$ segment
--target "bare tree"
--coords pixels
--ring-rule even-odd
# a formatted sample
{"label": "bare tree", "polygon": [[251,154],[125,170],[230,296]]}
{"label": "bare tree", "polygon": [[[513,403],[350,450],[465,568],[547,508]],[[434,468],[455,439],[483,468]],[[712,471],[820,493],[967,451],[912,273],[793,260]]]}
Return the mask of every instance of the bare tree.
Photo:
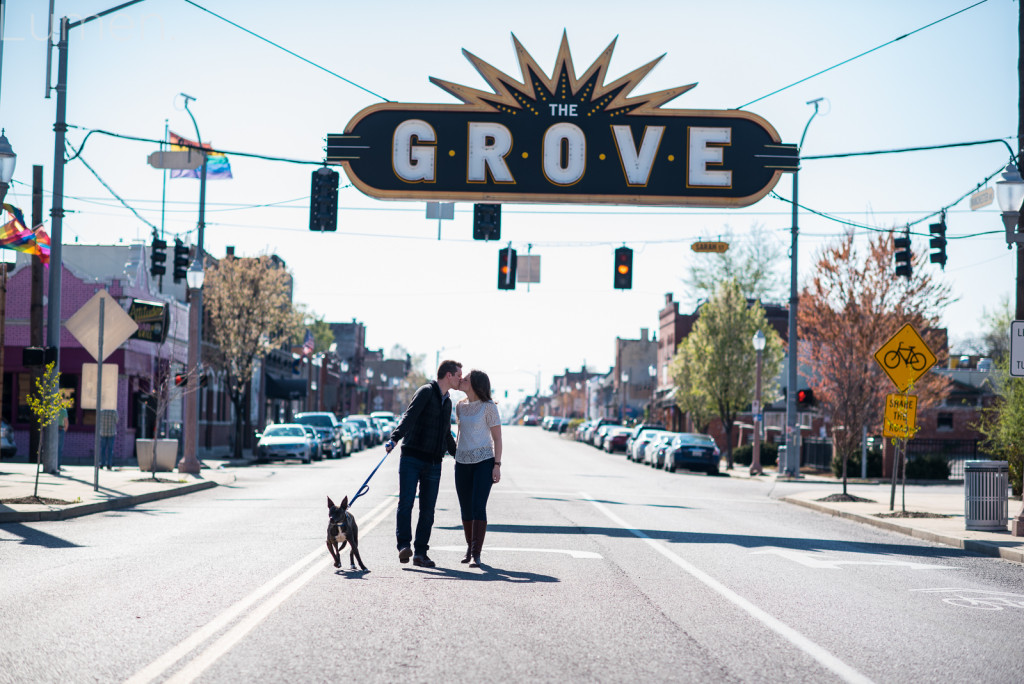
{"label": "bare tree", "polygon": [[[895,277],[892,266],[893,236],[890,231],[871,238],[865,255],[857,250],[852,232],[823,248],[818,256],[811,282],[802,292],[799,309],[800,361],[810,369],[805,377],[812,383],[817,398],[831,417],[835,444],[842,459],[843,495],[847,494],[847,468],[849,455],[858,448],[863,426],[876,431],[881,424],[886,394],[895,392],[894,387],[875,362],[874,353],[905,324],[909,323],[921,334],[931,350],[940,358],[945,355],[945,331],[939,328],[939,315],[950,299],[950,286],[936,280],[925,266],[922,252],[913,260],[912,278]],[[927,372],[914,387],[921,408],[938,403],[948,391],[949,379]]]}
{"label": "bare tree", "polygon": [[219,348],[214,360],[215,365],[227,372],[229,396],[235,410],[234,458],[241,458],[244,429],[248,417],[246,401],[257,361],[273,350],[297,336],[301,329],[302,316],[291,303],[291,277],[277,261],[266,255],[253,258],[226,257],[208,270],[204,287],[204,306],[209,317],[210,338]]}
{"label": "bare tree", "polygon": [[727,226],[723,240],[731,245],[726,252],[702,255],[698,255],[683,282],[701,299],[709,299],[721,283],[732,280],[739,285],[740,291],[745,298],[766,301],[779,300],[785,290],[786,280],[779,267],[787,255],[783,244],[777,240],[760,224],[754,224],[747,235],[738,238]]}

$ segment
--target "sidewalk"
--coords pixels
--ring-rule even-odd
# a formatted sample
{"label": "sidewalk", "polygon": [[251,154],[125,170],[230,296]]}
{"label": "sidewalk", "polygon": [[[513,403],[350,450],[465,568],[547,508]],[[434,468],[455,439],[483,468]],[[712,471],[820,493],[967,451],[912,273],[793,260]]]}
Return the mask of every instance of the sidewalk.
{"label": "sidewalk", "polygon": [[199,477],[173,472],[158,472],[154,481],[152,473],[139,471],[138,467],[117,467],[113,470],[100,469],[99,474],[99,488],[94,490],[95,476],[93,466],[77,465],[63,466],[59,476],[39,472],[38,496],[43,499],[44,503],[14,503],[10,501],[32,497],[35,490],[36,464],[19,462],[0,461],[0,503],[0,523],[30,522],[48,520],[62,520],[104,511],[133,506],[155,500],[182,495],[234,482],[235,474],[223,468],[229,461],[205,459]]}
{"label": "sidewalk", "polygon": [[[901,487],[897,485],[894,508],[891,513],[889,505],[891,490],[890,482],[867,481],[848,479],[847,493],[872,502],[832,502],[819,500],[842,491],[842,481],[826,475],[806,474],[797,479],[785,477],[777,478],[776,472],[766,469],[764,478],[788,483],[807,483],[808,489],[780,498],[784,501],[830,515],[836,516],[928,541],[963,549],[977,554],[996,557],[1024,564],[1024,537],[1013,537],[1009,531],[1009,523],[1005,531],[983,531],[967,530],[965,526],[965,494],[963,484],[930,484],[925,488],[916,488],[906,493],[906,512],[911,513],[940,515],[945,517],[877,517],[903,511]],[[1009,520],[1014,518],[1021,512],[1021,500],[1009,499]],[[747,467],[737,466],[734,471],[729,471],[732,477],[749,478]]]}

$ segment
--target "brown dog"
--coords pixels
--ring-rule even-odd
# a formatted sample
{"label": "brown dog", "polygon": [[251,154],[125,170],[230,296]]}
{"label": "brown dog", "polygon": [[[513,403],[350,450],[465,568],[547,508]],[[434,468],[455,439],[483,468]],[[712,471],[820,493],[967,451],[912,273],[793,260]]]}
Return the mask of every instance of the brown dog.
{"label": "brown dog", "polygon": [[363,572],[369,572],[362,561],[358,549],[358,530],[354,518],[348,511],[348,498],[346,495],[340,506],[336,506],[328,496],[329,522],[327,532],[327,547],[334,560],[334,567],[341,567],[340,551],[349,543],[350,549],[350,562],[352,571],[356,569],[356,560]]}

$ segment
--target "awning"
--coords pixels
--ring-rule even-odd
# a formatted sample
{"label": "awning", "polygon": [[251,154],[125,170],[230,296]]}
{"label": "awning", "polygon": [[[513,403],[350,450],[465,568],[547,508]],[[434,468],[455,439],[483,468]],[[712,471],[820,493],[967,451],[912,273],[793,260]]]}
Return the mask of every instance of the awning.
{"label": "awning", "polygon": [[303,378],[276,378],[271,375],[267,375],[266,397],[272,399],[295,400],[304,398],[307,393],[307,380]]}

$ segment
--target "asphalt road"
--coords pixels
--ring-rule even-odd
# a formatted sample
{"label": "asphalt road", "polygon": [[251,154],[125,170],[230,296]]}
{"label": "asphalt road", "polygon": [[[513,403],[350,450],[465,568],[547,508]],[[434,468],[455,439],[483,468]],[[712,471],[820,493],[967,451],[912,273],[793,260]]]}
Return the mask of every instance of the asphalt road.
{"label": "asphalt road", "polygon": [[351,495],[384,454],[380,446],[340,461],[275,464],[239,469],[237,484],[124,510],[58,522],[0,525],[0,682],[264,682],[410,681],[973,682],[1020,681],[1024,656],[1018,637],[1024,626],[1024,567],[930,544],[778,502],[783,485],[646,468],[534,428],[505,428],[504,479],[492,492],[484,569],[470,569],[458,562],[464,547],[450,459],[445,463],[431,552],[436,570],[399,564],[393,535],[398,453],[391,454],[355,507],[368,574],[333,569],[325,547],[326,499]]}

